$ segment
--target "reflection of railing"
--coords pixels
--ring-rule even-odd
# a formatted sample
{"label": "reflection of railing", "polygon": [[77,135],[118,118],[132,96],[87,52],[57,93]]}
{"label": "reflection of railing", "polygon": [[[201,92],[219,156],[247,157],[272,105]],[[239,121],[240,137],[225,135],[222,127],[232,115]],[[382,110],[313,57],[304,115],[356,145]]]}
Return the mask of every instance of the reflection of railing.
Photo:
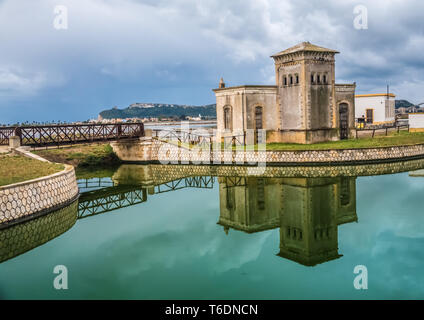
{"label": "reflection of railing", "polygon": [[80,190],[83,189],[95,189],[111,187],[115,185],[115,183],[111,180],[112,179],[108,177],[106,178],[100,178],[82,179],[78,179],[77,183]]}
{"label": "reflection of railing", "polygon": [[163,193],[182,189],[187,188],[199,188],[212,189],[215,181],[214,177],[189,177],[187,178],[179,179],[156,186],[155,187],[155,193]]}
{"label": "reflection of railing", "polygon": [[142,123],[123,123],[121,124],[94,124],[62,125],[18,126],[20,127],[0,127],[0,144],[7,145],[10,137],[15,136],[20,137],[22,145],[41,146],[57,145],[110,140],[138,137],[144,136],[144,127]]}
{"label": "reflection of railing", "polygon": [[[79,199],[78,212],[78,219],[80,219],[108,212],[122,208],[138,204],[147,201],[147,194],[146,189],[140,186],[122,185],[123,186],[106,187],[102,189],[84,192],[81,195]],[[161,193],[178,190],[186,188],[199,188],[212,189],[215,181],[215,177],[205,176],[199,176],[197,177],[188,177],[176,180],[155,186],[155,193]],[[80,181],[79,184],[83,184],[86,180]],[[100,186],[101,182],[97,185]]]}
{"label": "reflection of railing", "polygon": [[90,193],[92,192],[84,193],[82,194],[79,200],[78,211],[78,219],[86,218],[86,217],[108,212],[118,209],[138,204],[147,201],[147,194],[146,190],[132,187],[128,187],[123,190],[122,188],[113,188],[103,189],[98,192]]}

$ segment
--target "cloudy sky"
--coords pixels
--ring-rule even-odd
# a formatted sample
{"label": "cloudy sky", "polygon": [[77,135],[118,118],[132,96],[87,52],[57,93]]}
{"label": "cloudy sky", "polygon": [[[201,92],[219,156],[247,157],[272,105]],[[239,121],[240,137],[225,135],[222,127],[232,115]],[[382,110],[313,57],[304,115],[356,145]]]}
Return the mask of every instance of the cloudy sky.
{"label": "cloudy sky", "polygon": [[[385,92],[387,82],[399,99],[406,99],[414,103],[424,102],[424,19],[424,2],[419,0],[376,0],[370,1],[302,0],[89,0],[0,0],[0,124],[18,121],[84,120],[96,117],[101,110],[115,106],[125,107],[134,102],[152,102],[203,105],[215,102],[211,89],[216,87],[222,75],[227,85],[274,84],[274,67],[270,55],[303,41],[339,50],[336,62],[337,82],[357,82],[357,93]],[[362,4],[368,9],[368,29],[356,29],[354,7]],[[54,9],[58,4],[67,7],[68,29],[57,29],[53,26],[56,15]]]}

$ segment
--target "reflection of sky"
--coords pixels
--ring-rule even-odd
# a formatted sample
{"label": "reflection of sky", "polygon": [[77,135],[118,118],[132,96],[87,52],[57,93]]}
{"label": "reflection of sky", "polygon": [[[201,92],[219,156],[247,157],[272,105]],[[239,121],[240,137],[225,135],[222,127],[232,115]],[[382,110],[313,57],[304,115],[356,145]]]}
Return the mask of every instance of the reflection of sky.
{"label": "reflection of sky", "polygon": [[[269,298],[273,299],[302,298],[424,298],[422,269],[424,265],[421,249],[424,242],[421,197],[424,186],[424,179],[410,177],[406,174],[374,177],[362,177],[357,179],[357,202],[358,222],[339,226],[339,253],[344,255],[339,259],[313,267],[306,267],[276,256],[279,250],[279,229],[249,235],[232,229],[227,236],[217,223],[219,214],[218,189],[210,190],[187,189],[148,197],[148,202],[117,211],[78,221],[74,227],[63,235],[27,253],[0,265],[0,298],[223,298]],[[52,289],[53,267],[58,264],[65,264],[69,270],[69,290],[63,293]],[[356,291],[353,287],[353,268],[360,264],[367,265],[369,276],[369,291]]]}

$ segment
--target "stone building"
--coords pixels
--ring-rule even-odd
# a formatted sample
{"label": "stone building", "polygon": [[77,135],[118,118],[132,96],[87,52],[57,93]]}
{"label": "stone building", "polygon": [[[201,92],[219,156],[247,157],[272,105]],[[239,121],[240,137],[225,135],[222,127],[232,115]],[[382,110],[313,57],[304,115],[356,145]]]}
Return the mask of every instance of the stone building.
{"label": "stone building", "polygon": [[275,142],[300,143],[304,144],[345,139],[353,136],[355,123],[355,84],[335,84],[335,55],[337,51],[317,46],[306,41],[293,47],[273,55],[275,65],[276,85],[247,85],[232,87],[226,87],[222,78],[218,89],[212,90],[216,93],[217,125],[219,137],[231,135],[239,135],[250,129],[257,130],[262,129],[266,130],[266,142]]}

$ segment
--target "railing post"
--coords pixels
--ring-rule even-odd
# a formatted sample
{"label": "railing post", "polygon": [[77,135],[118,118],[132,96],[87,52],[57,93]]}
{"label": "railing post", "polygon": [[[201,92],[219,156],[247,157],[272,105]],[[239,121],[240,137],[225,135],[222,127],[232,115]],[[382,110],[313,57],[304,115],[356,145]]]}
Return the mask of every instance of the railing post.
{"label": "railing post", "polygon": [[117,127],[117,137],[119,140],[122,134],[122,124],[118,124]]}
{"label": "railing post", "polygon": [[18,136],[20,139],[20,143],[22,146],[22,131],[20,127],[16,127],[14,130],[14,136]]}

